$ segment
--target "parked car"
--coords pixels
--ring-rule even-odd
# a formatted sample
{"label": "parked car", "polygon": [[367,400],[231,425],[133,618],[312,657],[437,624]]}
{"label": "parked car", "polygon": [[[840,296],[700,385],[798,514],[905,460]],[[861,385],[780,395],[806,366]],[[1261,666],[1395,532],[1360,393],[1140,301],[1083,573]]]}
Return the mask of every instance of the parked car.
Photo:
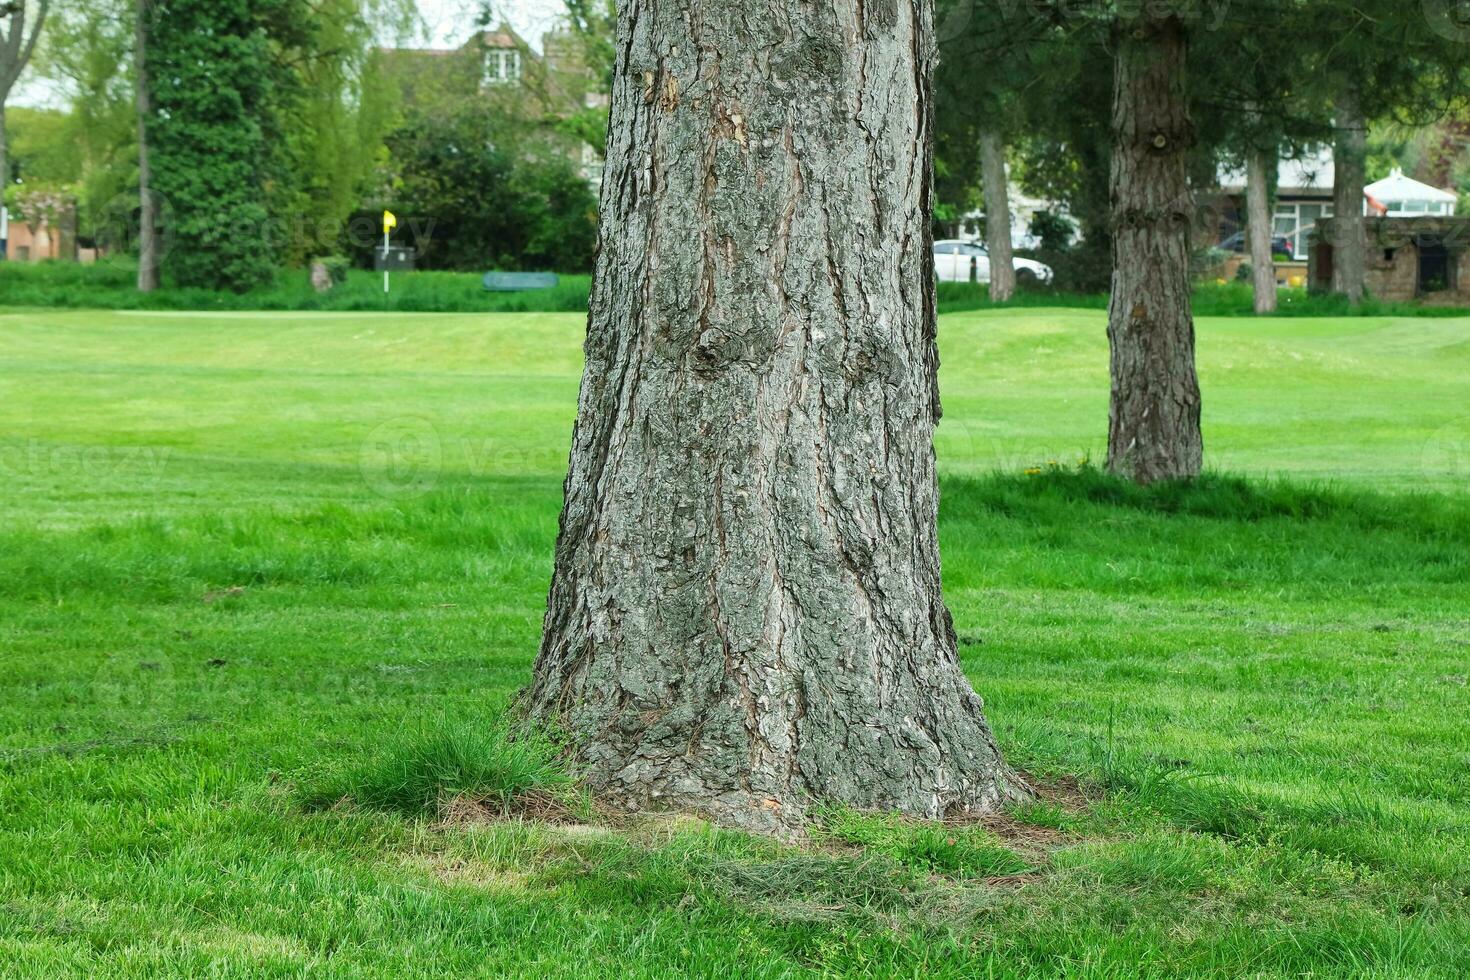
{"label": "parked car", "polygon": [[[967,282],[972,280],[972,267],[975,281],[986,284],[990,281],[990,259],[983,245],[974,242],[959,240],[943,240],[934,243],[934,259],[937,278],[941,281]],[[1051,283],[1053,270],[1045,264],[1024,258],[1013,258],[1018,285]]]}
{"label": "parked car", "polygon": [[[1221,241],[1217,247],[1222,250],[1237,253],[1243,253],[1246,249],[1245,231],[1238,231],[1232,235]],[[1295,251],[1291,240],[1285,236],[1273,236],[1271,245],[1272,255],[1294,255]]]}

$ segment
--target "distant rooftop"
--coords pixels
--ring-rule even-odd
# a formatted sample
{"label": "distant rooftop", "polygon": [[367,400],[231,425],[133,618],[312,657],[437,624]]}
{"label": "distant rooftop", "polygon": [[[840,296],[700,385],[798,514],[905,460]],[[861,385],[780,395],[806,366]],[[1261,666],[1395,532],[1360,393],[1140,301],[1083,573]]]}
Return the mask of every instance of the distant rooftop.
{"label": "distant rooftop", "polygon": [[[1278,163],[1277,193],[1290,196],[1301,195],[1326,195],[1331,193],[1333,186],[1333,155],[1330,147],[1322,147],[1296,158],[1282,159]],[[1243,193],[1246,187],[1246,175],[1244,170],[1221,170],[1220,181],[1222,190],[1228,193]]]}
{"label": "distant rooftop", "polygon": [[1409,202],[1455,203],[1458,199],[1455,193],[1434,187],[1404,175],[1402,170],[1395,168],[1389,176],[1367,186],[1364,192],[1380,201]]}

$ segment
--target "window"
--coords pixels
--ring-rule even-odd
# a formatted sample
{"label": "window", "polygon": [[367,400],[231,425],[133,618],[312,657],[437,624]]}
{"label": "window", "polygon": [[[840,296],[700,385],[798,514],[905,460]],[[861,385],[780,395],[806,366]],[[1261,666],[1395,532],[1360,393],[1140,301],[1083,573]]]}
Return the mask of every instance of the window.
{"label": "window", "polygon": [[521,75],[520,53],[516,48],[491,50],[486,53],[484,77],[486,84],[502,84],[518,81]]}
{"label": "window", "polygon": [[1273,225],[1273,237],[1286,238],[1292,248],[1292,258],[1298,261],[1306,260],[1311,243],[1310,239],[1318,221],[1332,216],[1331,205],[1307,203],[1279,203],[1276,210]]}

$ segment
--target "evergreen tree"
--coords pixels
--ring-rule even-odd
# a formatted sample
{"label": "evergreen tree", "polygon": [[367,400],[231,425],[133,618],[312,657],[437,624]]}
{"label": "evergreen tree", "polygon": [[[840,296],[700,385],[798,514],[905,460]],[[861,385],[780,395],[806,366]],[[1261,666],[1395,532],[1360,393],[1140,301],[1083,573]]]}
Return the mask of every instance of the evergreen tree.
{"label": "evergreen tree", "polygon": [[246,290],[270,280],[277,260],[270,234],[266,187],[271,161],[267,133],[278,80],[265,23],[276,0],[155,0],[143,8],[147,38],[147,89],[149,117],[145,118],[154,189],[168,208],[172,247],[162,261],[164,269],[181,285],[234,290]]}

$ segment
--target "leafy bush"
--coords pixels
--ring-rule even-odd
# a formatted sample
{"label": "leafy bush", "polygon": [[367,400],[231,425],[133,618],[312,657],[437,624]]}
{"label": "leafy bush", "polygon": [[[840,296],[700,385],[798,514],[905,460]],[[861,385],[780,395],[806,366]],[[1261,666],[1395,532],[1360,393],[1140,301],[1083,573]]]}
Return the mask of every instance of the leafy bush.
{"label": "leafy bush", "polygon": [[154,177],[153,189],[164,201],[162,220],[173,245],[165,251],[163,271],[178,284],[239,292],[270,282],[275,264],[268,238],[267,180],[271,162],[269,110],[276,74],[265,23],[269,11],[258,1],[220,4],[214,0],[171,0],[146,7],[150,13],[148,61],[154,110],[147,125]]}
{"label": "leafy bush", "polygon": [[1072,220],[1054,212],[1043,210],[1035,213],[1030,225],[1030,231],[1039,241],[1039,250],[1048,252],[1059,253],[1070,248],[1076,230]]}
{"label": "leafy bush", "polygon": [[[386,206],[400,216],[398,233],[403,242],[417,248],[420,268],[477,271],[492,269],[582,272],[590,270],[596,242],[597,201],[562,141],[531,133],[476,104],[441,113],[415,112],[388,140],[400,178]],[[359,267],[369,266],[379,242],[375,236],[351,235],[346,245]],[[356,215],[349,223],[349,231],[363,224]]]}

